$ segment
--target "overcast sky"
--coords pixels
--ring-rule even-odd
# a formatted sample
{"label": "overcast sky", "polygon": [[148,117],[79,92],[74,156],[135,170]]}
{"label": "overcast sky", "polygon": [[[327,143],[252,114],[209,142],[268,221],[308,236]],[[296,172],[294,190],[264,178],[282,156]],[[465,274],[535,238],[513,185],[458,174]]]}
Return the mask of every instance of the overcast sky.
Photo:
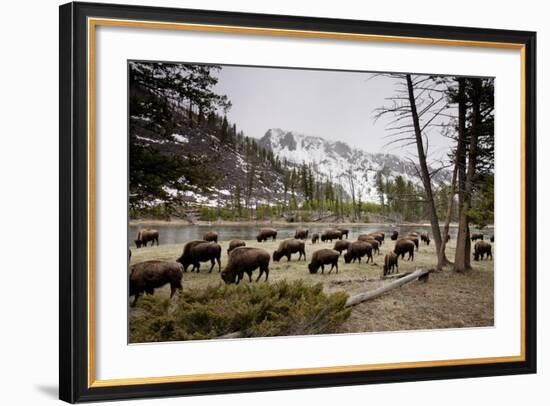
{"label": "overcast sky", "polygon": [[[269,68],[223,66],[219,74],[219,82],[215,91],[227,95],[232,102],[232,107],[228,114],[228,119],[237,125],[246,135],[257,138],[261,138],[270,127],[346,142],[351,146],[371,152],[393,153],[402,156],[412,156],[414,149],[405,149],[399,145],[384,146],[391,140],[387,138],[388,133],[385,129],[387,121],[382,119],[375,123],[373,118],[374,110],[388,102],[383,99],[394,95],[396,80],[378,76],[373,78],[372,73]],[[435,159],[444,155],[449,146],[449,140],[433,132],[430,136],[430,152]]]}

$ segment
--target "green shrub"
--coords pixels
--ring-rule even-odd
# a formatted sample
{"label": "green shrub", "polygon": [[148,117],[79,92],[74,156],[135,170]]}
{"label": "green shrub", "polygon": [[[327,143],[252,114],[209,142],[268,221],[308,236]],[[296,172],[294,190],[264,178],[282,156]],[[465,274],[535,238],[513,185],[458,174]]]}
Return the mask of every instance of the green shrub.
{"label": "green shrub", "polygon": [[246,337],[258,337],[319,334],[337,332],[339,327],[350,315],[350,309],[344,308],[348,296],[341,292],[328,295],[323,293],[321,284],[310,285],[300,281],[289,282],[281,281],[271,284],[260,283],[254,284],[208,286],[203,289],[195,289],[183,292],[172,301],[154,296],[144,296],[130,315],[130,342],[178,341],[208,339],[239,331]]}

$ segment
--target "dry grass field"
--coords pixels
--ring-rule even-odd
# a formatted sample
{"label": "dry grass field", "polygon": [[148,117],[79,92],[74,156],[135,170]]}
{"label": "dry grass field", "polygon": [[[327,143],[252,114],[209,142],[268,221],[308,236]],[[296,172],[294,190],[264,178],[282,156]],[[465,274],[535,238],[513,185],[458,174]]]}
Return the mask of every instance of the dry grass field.
{"label": "dry grass field", "polygon": [[[494,283],[493,260],[471,261],[474,269],[466,274],[457,274],[449,270],[431,273],[428,283],[414,282],[389,292],[376,299],[365,302],[353,307],[350,318],[341,325],[341,332],[395,331],[402,330],[492,326],[494,322]],[[307,241],[306,246],[307,261],[298,261],[295,253],[290,263],[284,258],[279,262],[270,262],[269,282],[301,280],[307,284],[315,284],[321,282],[325,293],[344,292],[349,295],[374,289],[389,281],[381,280],[384,254],[393,249],[394,242],[387,239],[381,247],[380,255],[375,255],[373,264],[358,263],[346,265],[342,256],[339,262],[339,272],[328,274],[328,267],[323,274],[309,274],[307,267],[312,253],[321,248],[332,248],[332,243],[319,243],[314,245]],[[138,249],[132,248],[131,264],[151,259],[174,260],[180,256],[184,244],[175,244],[150,247]],[[223,285],[217,266],[208,274],[210,263],[201,263],[201,273],[188,272],[184,274],[183,281],[184,290],[203,289],[209,286],[219,286]],[[422,243],[413,261],[399,260],[399,272],[413,271],[418,268],[432,268],[436,262],[434,242],[428,246]],[[255,241],[246,241],[247,246],[263,248],[271,254],[277,247],[280,241],[259,243]],[[225,266],[227,261],[227,241],[222,241],[222,270]],[[155,296],[161,298],[169,296],[169,288],[166,286],[155,291]],[[447,255],[451,260],[454,256],[455,243],[452,239],[447,247]],[[249,284],[246,274],[241,284]],[[141,310],[130,308],[130,315]],[[259,284],[265,284],[263,276]],[[258,271],[254,271],[253,280]]]}

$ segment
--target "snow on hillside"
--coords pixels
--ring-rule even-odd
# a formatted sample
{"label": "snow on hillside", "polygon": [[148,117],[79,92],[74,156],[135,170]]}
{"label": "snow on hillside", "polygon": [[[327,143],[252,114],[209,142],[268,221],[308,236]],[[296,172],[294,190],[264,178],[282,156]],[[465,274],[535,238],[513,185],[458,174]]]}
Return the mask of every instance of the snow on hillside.
{"label": "snow on hillside", "polygon": [[[282,160],[286,160],[295,164],[306,164],[314,167],[318,175],[341,185],[351,195],[351,185],[353,181],[356,197],[360,195],[362,201],[379,202],[379,197],[376,189],[375,178],[377,173],[381,171],[389,179],[393,179],[399,175],[416,185],[421,186],[421,182],[413,165],[399,157],[391,154],[374,154],[359,149],[351,148],[348,144],[338,141],[330,141],[320,137],[303,135],[277,128],[268,130],[263,137],[259,140],[259,144],[270,149]],[[441,171],[439,177],[433,180],[436,184],[447,180],[448,173]]]}

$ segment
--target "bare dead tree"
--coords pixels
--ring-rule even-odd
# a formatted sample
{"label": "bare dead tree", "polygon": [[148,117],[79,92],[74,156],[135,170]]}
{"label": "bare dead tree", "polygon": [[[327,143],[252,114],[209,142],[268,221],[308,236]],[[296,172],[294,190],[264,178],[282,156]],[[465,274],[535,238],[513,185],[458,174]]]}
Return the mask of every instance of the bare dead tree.
{"label": "bare dead tree", "polygon": [[427,161],[429,154],[429,134],[432,127],[440,127],[450,120],[444,120],[445,116],[452,116],[445,85],[439,83],[440,79],[426,75],[396,74],[380,74],[392,79],[396,82],[394,95],[387,98],[388,105],[381,107],[375,111],[375,119],[377,120],[384,116],[392,117],[386,127],[390,140],[387,145],[398,144],[402,147],[416,146],[416,157],[419,165],[415,167],[424,188],[425,202],[430,219],[430,223],[438,257],[437,269],[441,269],[449,264],[442,241],[441,232],[434,197],[432,181],[435,171],[428,166]]}

